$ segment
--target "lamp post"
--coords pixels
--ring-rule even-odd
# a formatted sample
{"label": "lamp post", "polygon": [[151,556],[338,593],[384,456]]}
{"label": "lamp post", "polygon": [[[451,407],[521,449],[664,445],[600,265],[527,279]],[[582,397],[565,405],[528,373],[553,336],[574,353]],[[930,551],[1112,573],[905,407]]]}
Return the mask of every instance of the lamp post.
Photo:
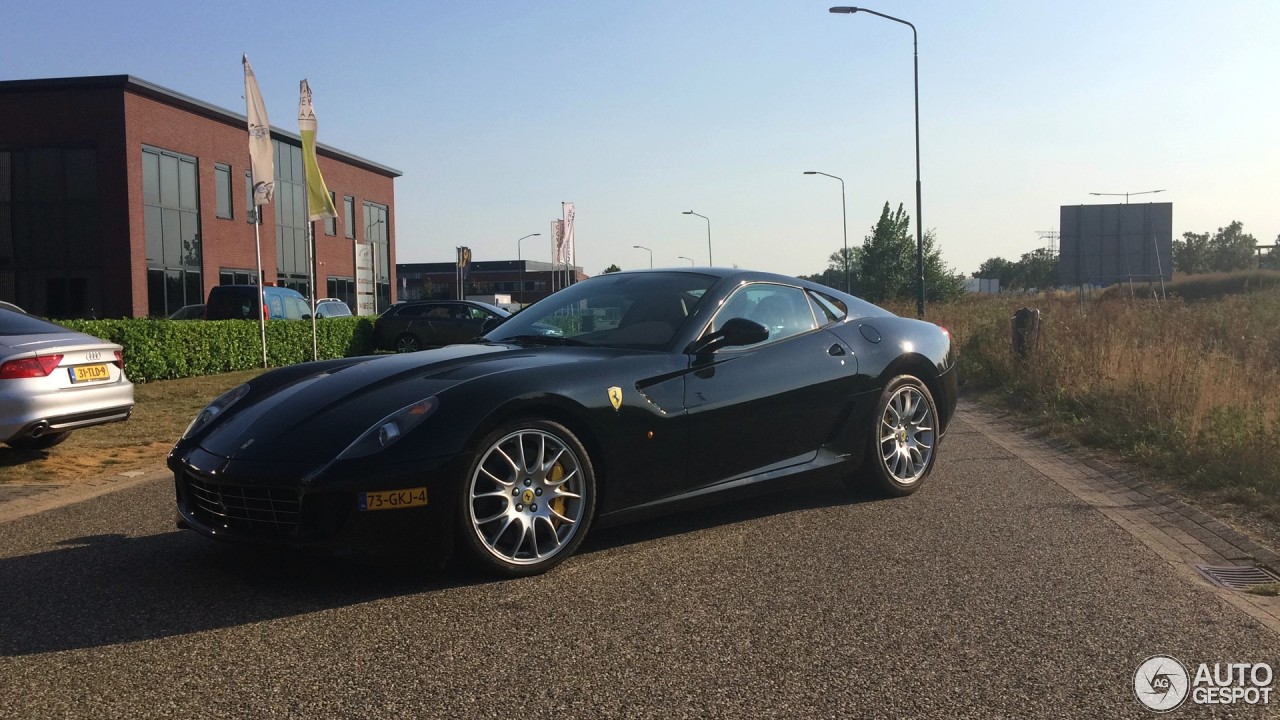
{"label": "lamp post", "polygon": [[522,259],[522,245],[523,240],[532,237],[540,236],[540,233],[533,233],[522,237],[517,240],[519,273],[519,302],[523,308],[523,303],[525,292],[524,280],[525,268]]}
{"label": "lamp post", "polygon": [[691,267],[695,265],[695,261],[692,258],[684,256],[678,256],[678,259],[684,259],[689,261],[691,265]]}
{"label": "lamp post", "polygon": [[649,266],[652,270],[653,266],[653,253],[651,249],[645,246],[633,245],[633,248],[646,250],[649,254]]}
{"label": "lamp post", "polygon": [[706,222],[707,227],[708,249],[708,256],[709,266],[714,266],[712,259],[711,230],[710,225],[710,221],[708,217],[690,210],[691,211],[685,211],[681,214],[691,215],[703,218]]}
{"label": "lamp post", "polygon": [[1152,194],[1157,193],[1164,192],[1163,188],[1158,190],[1136,192],[1114,193],[1105,193],[1091,192],[1088,194],[1095,196],[1125,196],[1125,204],[1128,204],[1130,195]]}
{"label": "lamp post", "polygon": [[848,253],[847,226],[847,209],[845,189],[845,184],[842,178],[824,172],[816,171],[804,171],[804,175],[820,175],[839,180],[841,186],[842,208],[842,217],[844,237],[842,264],[844,265],[845,285],[844,289],[846,293],[851,293],[850,266],[849,268],[850,259]]}
{"label": "lamp post", "polygon": [[915,125],[916,200],[917,248],[917,302],[918,318],[925,318],[925,288],[921,201],[919,118],[918,65],[918,36],[915,26],[911,23],[902,19],[864,8],[852,7],[831,7],[828,12],[836,14],[850,14],[863,12],[906,25],[911,28],[913,35],[913,70]]}

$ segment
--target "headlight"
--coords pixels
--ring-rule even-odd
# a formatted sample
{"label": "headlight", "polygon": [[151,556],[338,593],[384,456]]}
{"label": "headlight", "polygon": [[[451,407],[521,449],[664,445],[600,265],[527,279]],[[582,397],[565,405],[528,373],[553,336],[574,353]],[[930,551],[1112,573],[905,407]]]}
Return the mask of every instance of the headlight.
{"label": "headlight", "polygon": [[182,438],[186,439],[205,427],[231,406],[247,394],[249,390],[249,384],[241,384],[217,397],[196,416],[183,433]]}
{"label": "headlight", "polygon": [[367,456],[378,452],[393,444],[433,413],[439,406],[438,398],[430,397],[407,406],[386,417],[365,432],[338,456],[339,460],[349,459]]}

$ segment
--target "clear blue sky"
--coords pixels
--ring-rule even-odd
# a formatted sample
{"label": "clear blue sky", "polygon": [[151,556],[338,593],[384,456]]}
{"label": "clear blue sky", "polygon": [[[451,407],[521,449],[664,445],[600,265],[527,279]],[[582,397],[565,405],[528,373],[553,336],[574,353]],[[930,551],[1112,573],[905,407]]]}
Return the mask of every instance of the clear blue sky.
{"label": "clear blue sky", "polygon": [[[829,15],[830,2],[743,0],[408,2],[71,2],[6,5],[0,79],[130,74],[243,114],[241,52],[253,61],[273,123],[295,132],[298,80],[310,79],[322,142],[399,169],[395,215],[400,262],[451,261],[456,244],[471,246],[476,261],[514,258],[519,236],[543,233],[523,244],[526,258],[549,259],[549,223],[560,216],[562,200],[577,203],[577,262],[594,275],[613,262],[625,268],[648,266],[647,245],[658,267],[707,261],[706,225],[690,209],[710,217],[715,263],[801,274],[821,271],[841,242],[839,182],[801,172],[812,169],[843,177],[847,183],[850,245],[860,244],[887,200],[915,215],[910,30],[870,15]],[[1280,2],[1102,2],[877,2],[868,7],[915,22],[920,32],[920,96],[924,225],[936,230],[945,261],[965,274],[993,255],[1013,259],[1042,244],[1035,232],[1057,229],[1059,205],[1098,202],[1089,192],[1167,191],[1147,198],[1174,203],[1174,233],[1211,231],[1236,219],[1261,242],[1276,242],[1280,221]]]}

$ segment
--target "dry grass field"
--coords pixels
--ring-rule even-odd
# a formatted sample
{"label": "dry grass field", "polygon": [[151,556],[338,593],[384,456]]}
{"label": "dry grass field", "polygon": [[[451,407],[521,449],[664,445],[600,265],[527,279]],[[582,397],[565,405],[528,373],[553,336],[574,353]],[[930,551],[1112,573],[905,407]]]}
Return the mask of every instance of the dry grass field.
{"label": "dry grass field", "polygon": [[[1255,273],[1184,279],[1173,284],[1169,299],[1154,299],[1145,286],[1131,297],[1126,287],[1091,298],[1074,293],[1047,293],[1034,296],[983,296],[928,307],[928,319],[950,328],[960,347],[960,379],[963,387],[1004,401],[1045,431],[1131,459],[1177,490],[1263,524],[1278,525],[1280,517],[1280,273]],[[1043,314],[1039,341],[1028,360],[1015,359],[1011,351],[1011,318],[1017,307],[1036,307]],[[895,311],[911,317],[913,307],[894,307]]]}

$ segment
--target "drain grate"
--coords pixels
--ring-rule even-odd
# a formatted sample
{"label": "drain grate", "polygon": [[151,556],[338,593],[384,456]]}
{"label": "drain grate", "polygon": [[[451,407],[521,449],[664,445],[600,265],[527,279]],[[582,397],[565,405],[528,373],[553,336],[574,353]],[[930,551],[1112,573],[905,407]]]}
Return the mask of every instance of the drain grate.
{"label": "drain grate", "polygon": [[1258,586],[1276,583],[1280,583],[1280,577],[1262,568],[1254,566],[1218,566],[1194,565],[1195,569],[1208,580],[1216,585],[1236,590],[1247,590]]}

